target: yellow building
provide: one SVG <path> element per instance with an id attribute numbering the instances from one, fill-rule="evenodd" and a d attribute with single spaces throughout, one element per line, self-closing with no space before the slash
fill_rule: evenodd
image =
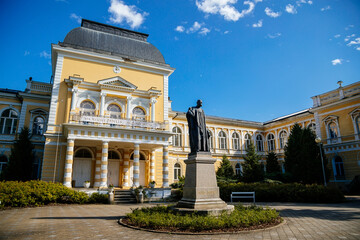
<path id="1" fill-rule="evenodd" d="M 151 181 L 156 181 L 156 187 L 167 187 L 185 173 L 184 161 L 190 151 L 188 129 L 185 113 L 172 110 L 168 94 L 168 80 L 174 69 L 167 64 L 159 50 L 146 40 L 149 35 L 82 19 L 81 27 L 70 30 L 62 43 L 52 45 L 52 68 L 54 76 L 51 99 L 34 107 L 35 110 L 44 104 L 50 105 L 48 117 L 44 118 L 47 124 L 41 180 L 62 182 L 69 187 L 82 187 L 85 181 L 90 181 L 92 187 L 106 187 L 110 184 L 123 188 L 142 185 L 147 187 Z M 313 97 L 314 104 L 311 108 L 265 122 L 257 122 L 207 116 L 207 126 L 211 134 L 211 151 L 219 166 L 223 155 L 227 155 L 239 175 L 242 171 L 246 146 L 253 142 L 264 163 L 266 154 L 270 151 L 276 152 L 284 172 L 284 149 L 292 126 L 297 123 L 304 127 L 311 127 L 322 140 L 332 173 L 330 182 L 343 183 L 351 181 L 355 175 L 360 175 L 359 127 L 360 117 L 360 81 Z M 31 126 L 34 116 L 28 107 L 26 119 L 17 122 L 17 130 L 24 125 L 21 121 L 25 121 Z M 14 101 L 13 108 L 19 117 L 23 111 L 15 96 L 5 101 Z M 9 104 L 3 101 L 2 109 L 9 108 Z M 9 144 L 2 147 L 9 149 Z"/>
<path id="2" fill-rule="evenodd" d="M 49 104 L 52 86 L 48 83 L 36 82 L 29 78 L 25 91 L 5 89 L 0 89 L 0 114 L 1 118 L 0 125 L 0 172 L 7 166 L 8 160 L 11 152 L 11 148 L 16 138 L 15 137 L 19 130 L 26 126 L 30 129 L 31 136 L 31 140 L 35 147 L 34 151 L 35 155 L 32 172 L 33 178 L 40 178 L 41 166 L 43 155 L 45 139 L 44 134 L 47 125 L 49 108 Z"/>

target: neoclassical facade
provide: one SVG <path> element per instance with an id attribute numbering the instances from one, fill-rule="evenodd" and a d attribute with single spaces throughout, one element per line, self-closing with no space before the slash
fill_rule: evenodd
<path id="1" fill-rule="evenodd" d="M 157 187 L 167 187 L 185 174 L 184 161 L 190 151 L 187 123 L 185 113 L 172 110 L 168 94 L 168 80 L 174 69 L 167 64 L 159 50 L 146 40 L 149 35 L 83 19 L 81 26 L 70 31 L 62 42 L 52 45 L 52 60 L 53 80 L 51 96 L 48 94 L 46 113 L 46 131 L 43 135 L 44 142 L 41 180 L 62 182 L 69 187 L 82 187 L 85 181 L 90 181 L 93 188 L 106 187 L 110 184 L 120 188 L 128 188 L 141 185 L 148 186 L 151 181 L 155 181 Z M 279 163 L 283 168 L 284 162 L 284 151 L 291 128 L 296 123 L 314 130 L 322 140 L 332 173 L 330 183 L 343 184 L 351 181 L 353 177 L 360 174 L 360 126 L 360 81 L 313 97 L 313 106 L 308 109 L 265 122 L 258 122 L 207 116 L 207 126 L 210 134 L 212 156 L 217 159 L 216 167 L 220 164 L 223 154 L 228 156 L 237 174 L 241 174 L 246 147 L 253 141 L 266 169 L 265 157 L 268 152 L 273 151 L 278 155 Z M 16 121 L 14 129 L 20 129 L 23 125 Z M 20 116 L 21 106 L 14 107 Z"/>

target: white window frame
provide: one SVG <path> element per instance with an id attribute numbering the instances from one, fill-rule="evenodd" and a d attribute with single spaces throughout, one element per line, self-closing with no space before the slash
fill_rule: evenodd
<path id="1" fill-rule="evenodd" d="M 240 150 L 240 138 L 238 133 L 237 132 L 233 132 L 232 137 L 232 144 L 233 150 Z"/>
<path id="2" fill-rule="evenodd" d="M 235 174 L 238 176 L 242 176 L 243 171 L 242 166 L 242 164 L 241 163 L 237 163 L 235 166 Z"/>
<path id="3" fill-rule="evenodd" d="M 182 145 L 182 131 L 179 126 L 174 126 L 172 130 L 173 133 L 175 133 L 172 137 L 172 145 L 175 147 L 181 147 Z"/>
<path id="4" fill-rule="evenodd" d="M 273 133 L 269 133 L 267 136 L 267 140 L 268 150 L 269 152 L 274 151 L 276 150 L 275 139 L 275 135 Z M 269 137 L 272 136 L 272 138 Z"/>
<path id="5" fill-rule="evenodd" d="M 281 130 L 279 134 L 280 149 L 284 149 L 286 145 L 287 139 L 287 132 L 285 130 Z"/>
<path id="6" fill-rule="evenodd" d="M 222 131 L 219 131 L 218 135 L 219 145 L 219 149 L 224 150 L 228 149 L 227 148 L 227 137 L 225 132 L 221 130 Z M 224 136 L 221 136 L 222 135 Z"/>
<path id="7" fill-rule="evenodd" d="M 174 180 L 177 181 L 179 180 L 179 177 L 181 177 L 181 164 L 177 162 L 177 163 L 174 164 Z"/>
<path id="8" fill-rule="evenodd" d="M 1 126 L 0 127 L 0 134 L 7 135 L 12 135 L 16 134 L 17 127 L 19 120 L 19 116 L 20 116 L 19 112 L 15 109 L 10 107 L 11 108 L 7 108 L 3 109 L 3 110 L 0 115 L 0 118 L 3 122 Z M 11 124 L 10 133 L 4 133 L 5 131 L 6 122 L 7 120 L 11 120 Z M 10 116 L 5 116 L 3 117 L 4 112 L 6 111 L 9 110 L 9 114 Z M 13 111 L 17 116 L 16 118 L 11 116 L 11 111 Z"/>
<path id="9" fill-rule="evenodd" d="M 258 152 L 264 152 L 264 143 L 263 136 L 261 134 L 257 134 L 256 137 L 256 148 Z M 260 137 L 262 139 L 257 139 Z"/>
<path id="10" fill-rule="evenodd" d="M 251 135 L 248 133 L 246 133 L 244 137 L 244 140 L 245 150 L 250 146 L 251 142 Z"/>

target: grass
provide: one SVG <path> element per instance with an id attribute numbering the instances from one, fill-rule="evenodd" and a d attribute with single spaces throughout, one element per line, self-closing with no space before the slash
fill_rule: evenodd
<path id="1" fill-rule="evenodd" d="M 175 211 L 170 207 L 166 206 L 158 206 L 139 209 L 135 209 L 132 213 L 128 214 L 124 222 L 131 225 L 144 228 L 159 230 L 185 232 L 191 232 L 212 231 L 216 232 L 223 231 L 237 231 L 258 228 L 262 228 L 280 223 L 282 220 L 277 211 L 273 209 L 254 206 L 245 207 L 241 205 L 237 205 L 231 214 L 224 213 L 217 217 L 213 216 L 207 216 L 197 215 L 196 213 L 188 214 L 181 214 Z"/>

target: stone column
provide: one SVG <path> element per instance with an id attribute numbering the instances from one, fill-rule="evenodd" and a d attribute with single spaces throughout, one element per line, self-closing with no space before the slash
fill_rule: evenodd
<path id="1" fill-rule="evenodd" d="M 74 86 L 72 90 L 72 96 L 71 107 L 71 111 L 74 110 L 75 110 L 75 106 L 77 97 L 77 93 L 78 91 L 77 87 Z"/>
<path id="2" fill-rule="evenodd" d="M 96 157 L 95 170 L 95 174 L 94 187 L 100 187 L 100 183 L 101 169 L 102 150 L 100 147 L 97 147 L 96 150 Z"/>
<path id="3" fill-rule="evenodd" d="M 168 158 L 168 145 L 164 145 L 163 148 L 163 179 L 163 187 L 169 187 L 169 175 Z"/>
<path id="4" fill-rule="evenodd" d="M 150 164 L 150 181 L 155 181 L 155 153 L 154 149 L 151 153 Z"/>
<path id="5" fill-rule="evenodd" d="M 123 176 L 124 176 L 123 187 L 129 187 L 130 183 L 129 182 L 129 176 L 130 160 L 130 156 L 129 151 L 130 150 L 126 149 L 124 151 L 124 159 Z"/>
<path id="6" fill-rule="evenodd" d="M 100 188 L 106 188 L 107 186 L 107 182 L 108 164 L 108 143 L 107 141 L 103 141 L 102 148 L 101 166 L 100 177 Z"/>
<path id="7" fill-rule="evenodd" d="M 101 97 L 100 108 L 100 116 L 104 116 L 105 108 L 104 110 L 105 105 L 105 101 L 106 93 L 100 93 Z"/>
<path id="8" fill-rule="evenodd" d="M 155 121 L 155 105 L 157 101 L 155 98 L 151 98 L 151 102 L 150 100 L 151 106 L 151 121 Z"/>
<path id="9" fill-rule="evenodd" d="M 73 159 L 74 145 L 74 139 L 68 139 L 67 142 L 67 149 L 65 162 L 64 177 L 63 183 L 65 187 L 71 188 L 72 176 Z"/>
<path id="10" fill-rule="evenodd" d="M 139 144 L 137 143 L 135 143 L 134 146 L 133 164 L 133 182 L 136 187 L 140 186 L 139 185 L 139 159 L 140 155 L 139 150 Z"/>
<path id="11" fill-rule="evenodd" d="M 130 119 L 130 115 L 131 113 L 130 110 L 131 112 L 130 106 L 131 108 L 130 103 L 130 102 L 132 98 L 133 97 L 129 96 L 127 98 L 126 113 L 126 118 L 129 119 Z"/>

